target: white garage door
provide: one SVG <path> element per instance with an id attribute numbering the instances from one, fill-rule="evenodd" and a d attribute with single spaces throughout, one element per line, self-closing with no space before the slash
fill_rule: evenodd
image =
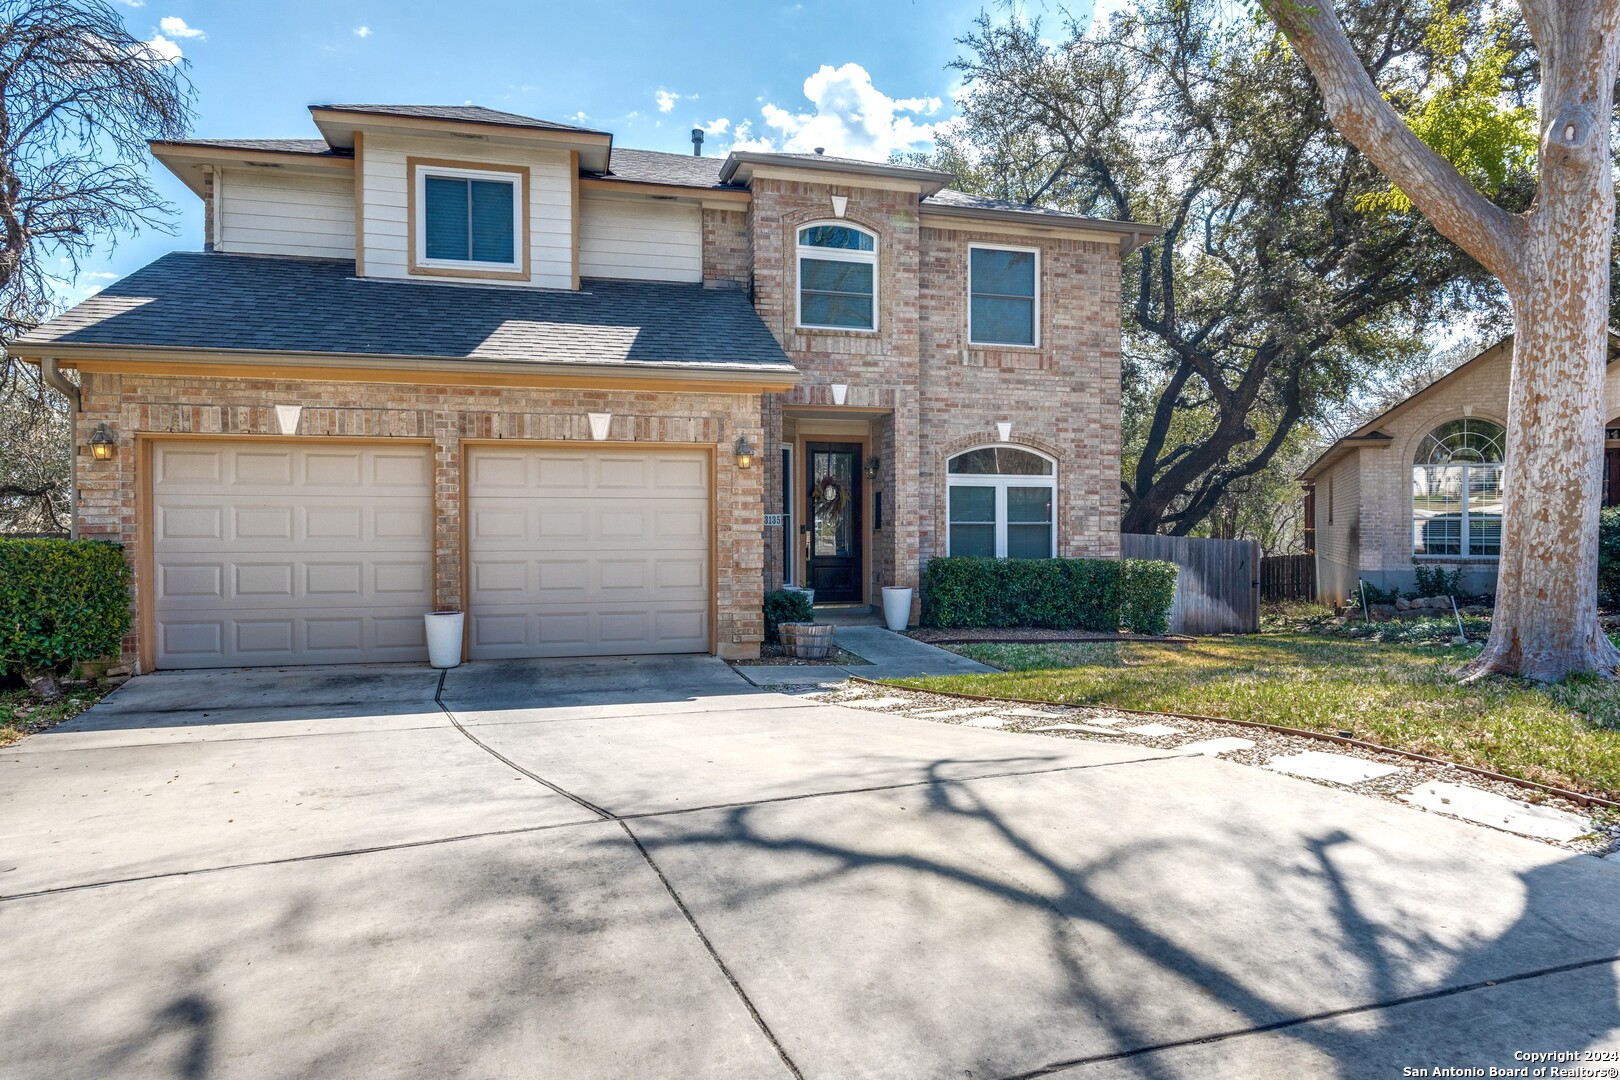
<path id="1" fill-rule="evenodd" d="M 430 455 L 428 447 L 242 441 L 236 442 L 171 442 L 153 446 L 153 581 L 157 666 L 172 668 L 423 660 L 426 655 L 422 614 L 431 609 L 432 522 Z"/>
<path id="2" fill-rule="evenodd" d="M 470 656 L 480 658 L 609 655 L 709 651 L 710 527 L 709 458 L 694 452 L 492 447 L 468 450 Z"/>

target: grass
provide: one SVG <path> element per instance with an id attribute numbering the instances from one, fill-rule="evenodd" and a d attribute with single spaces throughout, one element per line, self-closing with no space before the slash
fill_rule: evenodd
<path id="1" fill-rule="evenodd" d="M 1296 632 L 1254 636 L 1200 639 L 1189 644 L 1123 643 L 979 644 L 953 646 L 955 651 L 1003 669 L 1003 673 L 894 680 L 898 685 L 1001 697 L 1202 715 L 1338 733 L 1573 790 L 1620 799 L 1620 684 L 1586 677 L 1548 687 L 1499 677 L 1463 686 L 1453 673 L 1475 650 L 1434 644 L 1334 639 Z"/>
<path id="2" fill-rule="evenodd" d="M 62 701 L 50 706 L 39 706 L 24 687 L 0 689 L 0 747 L 8 746 L 28 735 L 48 728 L 72 718 L 90 707 L 111 691 L 109 687 L 88 684 L 80 686 L 65 687 L 66 694 Z"/>

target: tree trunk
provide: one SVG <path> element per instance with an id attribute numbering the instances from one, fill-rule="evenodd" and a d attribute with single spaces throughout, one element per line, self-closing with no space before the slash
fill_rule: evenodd
<path id="1" fill-rule="evenodd" d="M 1468 668 L 1470 678 L 1502 672 L 1552 682 L 1576 673 L 1616 674 L 1620 653 L 1601 630 L 1597 614 L 1598 513 L 1601 503 L 1608 345 L 1608 311 L 1614 196 L 1609 146 L 1609 119 L 1613 109 L 1613 68 L 1579 47 L 1544 63 L 1540 184 L 1514 278 L 1507 282 L 1514 313 L 1515 336 L 1509 392 L 1502 549 L 1492 630 L 1483 653 Z M 1593 67 L 1570 71 L 1572 61 Z"/>
<path id="2" fill-rule="evenodd" d="M 1329 4 L 1302 6 L 1286 0 L 1260 0 L 1311 68 L 1332 121 L 1447 236 L 1499 277 L 1512 302 L 1515 326 L 1504 476 L 1505 503 L 1496 611 L 1486 649 L 1465 671 L 1470 679 L 1499 672 L 1550 682 L 1578 672 L 1616 676 L 1620 654 L 1600 630 L 1596 611 L 1597 525 L 1601 488 L 1610 250 L 1615 215 L 1610 141 L 1617 44 L 1620 40 L 1620 0 L 1518 0 L 1542 61 L 1537 195 L 1528 215 L 1509 215 L 1485 199 L 1447 162 L 1417 138 L 1378 92 Z"/>

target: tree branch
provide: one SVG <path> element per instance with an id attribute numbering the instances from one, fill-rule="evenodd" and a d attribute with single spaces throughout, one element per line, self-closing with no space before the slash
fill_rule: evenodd
<path id="1" fill-rule="evenodd" d="M 1505 284 L 1517 281 L 1517 255 L 1527 230 L 1523 218 L 1500 209 L 1478 192 L 1453 166 L 1421 140 L 1400 117 L 1381 93 L 1351 44 L 1329 0 L 1303 5 L 1295 0 L 1260 0 L 1261 6 L 1274 19 L 1310 69 L 1321 90 L 1325 108 L 1335 127 L 1412 200 L 1438 231 L 1473 256 Z"/>

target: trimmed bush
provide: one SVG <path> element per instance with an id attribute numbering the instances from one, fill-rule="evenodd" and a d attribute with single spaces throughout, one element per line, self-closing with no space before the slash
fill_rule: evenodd
<path id="1" fill-rule="evenodd" d="M 1599 573 L 1598 586 L 1600 603 L 1611 606 L 1620 604 L 1620 506 L 1603 508 L 1600 512 L 1599 545 Z"/>
<path id="2" fill-rule="evenodd" d="M 784 622 L 812 622 L 814 618 L 812 601 L 806 592 L 791 590 L 773 590 L 764 595 L 765 639 L 767 643 L 779 642 L 778 626 Z"/>
<path id="3" fill-rule="evenodd" d="M 1112 633 L 1124 626 L 1141 633 L 1164 633 L 1177 570 L 1173 564 L 1139 560 L 1063 559 L 1034 560 L 944 557 L 931 560 L 924 569 L 922 585 L 923 625 L 938 628 L 996 627 L 1034 627 Z"/>
<path id="4" fill-rule="evenodd" d="M 120 545 L 93 541 L 0 538 L 0 674 L 18 671 L 44 697 L 54 688 L 53 673 L 66 663 L 94 660 L 117 652 L 131 621 L 129 569 Z"/>
<path id="5" fill-rule="evenodd" d="M 1140 634 L 1161 635 L 1167 632 L 1179 567 L 1174 563 L 1163 561 L 1129 559 L 1121 561 L 1121 598 L 1120 623 L 1126 629 Z"/>

